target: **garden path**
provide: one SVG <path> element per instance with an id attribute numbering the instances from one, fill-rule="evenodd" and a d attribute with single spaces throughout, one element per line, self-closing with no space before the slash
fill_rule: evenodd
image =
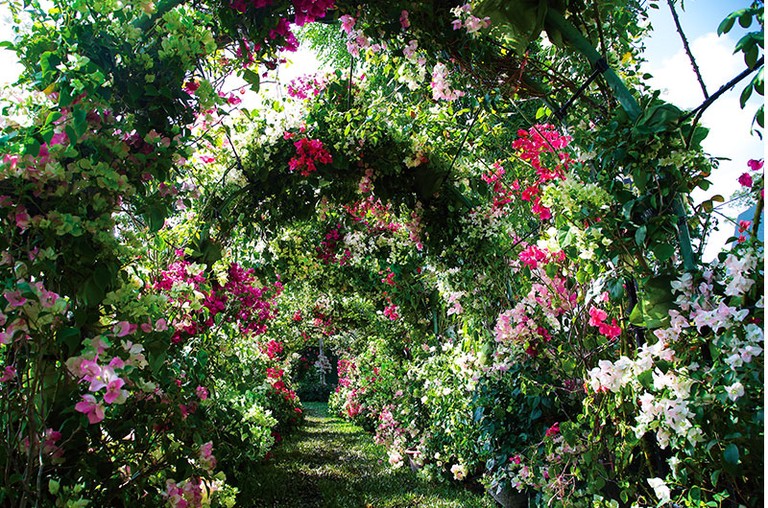
<path id="1" fill-rule="evenodd" d="M 381 508 L 410 507 L 441 508 L 490 508 L 495 505 L 490 498 L 447 482 L 435 483 L 424 480 L 407 468 L 394 470 L 388 464 L 384 448 L 375 444 L 371 436 L 358 426 L 329 415 L 326 403 L 305 403 L 306 423 L 275 448 L 272 459 L 257 467 L 253 481 L 253 507 L 330 508 Z"/>

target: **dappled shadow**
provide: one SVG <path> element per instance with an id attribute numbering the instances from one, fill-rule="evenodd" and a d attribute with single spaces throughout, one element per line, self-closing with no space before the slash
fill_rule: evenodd
<path id="1" fill-rule="evenodd" d="M 458 486 L 445 483 L 436 484 L 425 481 L 406 469 L 393 470 L 387 463 L 385 450 L 373 444 L 372 437 L 360 428 L 328 415 L 326 405 L 307 404 L 305 424 L 276 448 L 270 460 L 255 469 L 253 490 L 259 496 L 252 499 L 241 499 L 240 504 L 244 506 L 277 508 L 290 507 L 294 508 L 417 507 L 493 507 L 493 501 L 470 493 Z"/>

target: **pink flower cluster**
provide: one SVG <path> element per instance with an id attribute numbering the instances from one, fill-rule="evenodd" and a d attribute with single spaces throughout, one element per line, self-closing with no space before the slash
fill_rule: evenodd
<path id="1" fill-rule="evenodd" d="M 311 97 L 316 97 L 326 88 L 328 81 L 323 77 L 304 75 L 291 80 L 287 87 L 288 96 L 300 99 L 305 100 Z"/>
<path id="2" fill-rule="evenodd" d="M 167 501 L 169 507 L 174 508 L 203 508 L 205 488 L 202 481 L 199 477 L 194 477 L 179 484 L 172 480 L 167 480 L 166 485 L 166 490 L 163 494 L 163 498 Z M 215 484 L 207 486 L 211 492 L 215 490 Z"/>
<path id="3" fill-rule="evenodd" d="M 491 25 L 491 21 L 489 17 L 479 18 L 471 14 L 471 5 L 468 3 L 453 10 L 453 12 L 458 18 L 452 21 L 452 30 L 458 30 L 464 27 L 470 35 L 483 29 L 487 28 Z"/>
<path id="4" fill-rule="evenodd" d="M 284 349 L 281 343 L 273 339 L 271 339 L 265 344 L 264 349 L 265 354 L 271 359 L 274 359 L 283 352 Z"/>
<path id="5" fill-rule="evenodd" d="M 541 249 L 534 245 L 529 245 L 519 254 L 519 260 L 531 269 L 536 269 L 541 265 L 545 265 L 551 262 L 563 262 L 565 259 L 565 251 L 551 252 L 545 249 Z"/>
<path id="6" fill-rule="evenodd" d="M 143 353 L 144 349 L 142 345 L 126 341 L 122 342 L 123 352 L 129 355 L 125 360 L 119 356 L 114 356 L 106 363 L 100 363 L 100 357 L 107 351 L 107 344 L 104 337 L 97 337 L 91 341 L 86 351 L 82 356 L 72 357 L 66 361 L 67 368 L 72 375 L 78 379 L 80 383 L 87 383 L 89 393 L 80 396 L 82 400 L 75 405 L 76 411 L 85 414 L 92 425 L 104 419 L 105 404 L 124 404 L 129 394 L 124 388 L 128 383 L 117 373 L 123 374 L 131 369 L 141 369 L 146 366 L 147 362 Z M 127 327 L 136 330 L 135 325 Z"/>
<path id="7" fill-rule="evenodd" d="M 336 254 L 339 249 L 339 244 L 343 243 L 343 236 L 341 224 L 337 224 L 337 226 L 329 230 L 320 246 L 316 247 L 317 257 L 326 264 L 332 264 L 336 263 L 341 266 L 347 263 L 352 256 L 350 249 L 346 249 L 340 254 Z"/>
<path id="8" fill-rule="evenodd" d="M 622 329 L 618 324 L 616 319 L 614 318 L 610 324 L 605 322 L 608 316 L 607 312 L 594 306 L 591 306 L 588 312 L 590 317 L 589 324 L 591 326 L 598 327 L 599 333 L 611 340 L 618 338 L 622 334 Z"/>
<path id="9" fill-rule="evenodd" d="M 360 223 L 367 227 L 369 234 L 388 232 L 396 232 L 403 226 L 394 220 L 392 212 L 392 207 L 391 203 L 384 204 L 372 194 L 364 199 L 355 202 L 350 205 L 345 205 L 344 208 L 351 217 L 354 222 Z"/>
<path id="10" fill-rule="evenodd" d="M 325 17 L 328 10 L 335 8 L 334 0 L 291 0 L 295 11 L 295 24 L 302 27 L 304 24 L 313 22 L 317 19 Z"/>
<path id="11" fill-rule="evenodd" d="M 559 318 L 576 307 L 577 299 L 577 294 L 568 288 L 567 279 L 558 275 L 550 277 L 540 268 L 537 272 L 540 281 L 532 284 L 530 291 L 515 307 L 500 314 L 497 319 L 495 330 L 496 340 L 501 343 L 512 341 L 523 345 L 526 354 L 533 357 L 542 352 L 541 346 L 552 340 L 552 332 L 558 332 L 561 328 Z M 542 250 L 548 258 L 553 255 Z"/>
<path id="12" fill-rule="evenodd" d="M 536 181 L 523 190 L 521 198 L 532 203 L 532 211 L 542 220 L 548 220 L 551 216 L 551 210 L 541 204 L 541 186 L 552 180 L 563 179 L 572 159 L 565 149 L 572 138 L 557 132 L 554 126 L 550 124 L 538 124 L 528 131 L 522 129 L 518 131 L 518 138 L 512 144 L 520 159 L 527 162 L 534 168 L 536 175 Z M 541 159 L 544 154 L 552 154 L 556 159 L 553 166 Z"/>
<path id="13" fill-rule="evenodd" d="M 386 306 L 383 312 L 384 315 L 392 321 L 396 321 L 399 317 L 398 311 L 399 309 L 397 305 L 391 304 L 387 306 Z"/>
<path id="14" fill-rule="evenodd" d="M 278 22 L 277 26 L 269 32 L 269 39 L 274 40 L 279 37 L 283 39 L 282 49 L 287 51 L 294 52 L 298 49 L 299 43 L 292 31 L 291 32 L 289 21 L 282 17 Z"/>
<path id="15" fill-rule="evenodd" d="M 307 176 L 317 170 L 316 163 L 327 164 L 332 163 L 332 156 L 324 147 L 320 140 L 303 138 L 293 142 L 296 149 L 296 154 L 289 162 L 289 169 L 291 172 L 298 171 L 303 176 Z"/>
<path id="16" fill-rule="evenodd" d="M 213 443 L 210 441 L 200 446 L 198 458 L 200 463 L 201 467 L 210 473 L 215 469 L 217 461 L 212 452 L 213 448 Z"/>
<path id="17" fill-rule="evenodd" d="M 432 79 L 429 85 L 432 87 L 433 99 L 440 100 L 453 101 L 465 95 L 465 92 L 453 89 L 451 84 L 448 80 L 448 70 L 445 64 L 441 62 L 437 62 L 433 68 L 432 75 Z"/>
<path id="18" fill-rule="evenodd" d="M 747 188 L 752 188 L 754 183 L 752 175 L 746 172 L 738 177 L 738 183 Z M 758 160 L 750 159 L 747 164 L 751 171 L 755 172 L 759 171 L 763 168 L 764 162 L 763 160 Z"/>
<path id="19" fill-rule="evenodd" d="M 481 175 L 481 179 L 492 188 L 494 194 L 491 214 L 495 215 L 503 211 L 505 206 L 513 201 L 515 197 L 515 192 L 520 190 L 519 181 L 515 180 L 510 186 L 504 185 L 503 178 L 506 171 L 498 160 L 492 164 L 492 169 Z"/>
<path id="20" fill-rule="evenodd" d="M 390 404 L 384 407 L 381 411 L 378 417 L 379 423 L 373 440 L 380 445 L 391 445 L 399 437 L 404 435 L 406 431 L 395 418 L 392 412 L 395 408 L 395 406 Z"/>
<path id="21" fill-rule="evenodd" d="M 282 291 L 282 284 L 278 281 L 271 286 L 258 287 L 253 268 L 246 270 L 236 263 L 231 264 L 227 271 L 227 282 L 222 286 L 216 279 L 210 283 L 210 289 L 206 287 L 208 281 L 201 270 L 194 269 L 188 261 L 181 259 L 170 264 L 167 270 L 162 271 L 153 288 L 168 294 L 170 302 L 175 304 L 177 312 L 173 323 L 174 331 L 172 342 L 177 344 L 207 328 L 214 327 L 215 317 L 222 312 L 226 312 L 231 322 L 236 323 L 242 333 L 259 335 L 266 332 L 268 321 L 276 317 L 277 309 L 275 300 Z M 203 295 L 203 305 L 207 311 L 207 316 L 201 311 L 193 311 L 189 305 L 195 292 Z M 178 256 L 183 256 L 183 252 L 178 252 Z"/>
<path id="22" fill-rule="evenodd" d="M 341 23 L 341 30 L 347 34 L 347 49 L 350 54 L 356 58 L 360 56 L 360 51 L 366 49 L 376 52 L 386 48 L 386 44 L 372 44 L 370 38 L 364 34 L 362 30 L 355 30 L 356 19 L 349 15 L 344 15 L 340 17 Z"/>
<path id="23" fill-rule="evenodd" d="M 352 383 L 352 379 L 357 375 L 357 366 L 353 360 L 343 359 L 339 359 L 337 362 L 337 371 L 339 380 L 338 383 L 337 391 L 339 391 L 339 387 L 349 387 Z"/>

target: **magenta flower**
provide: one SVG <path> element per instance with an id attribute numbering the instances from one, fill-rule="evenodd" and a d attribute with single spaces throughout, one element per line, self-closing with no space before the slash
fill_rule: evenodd
<path id="1" fill-rule="evenodd" d="M 83 400 L 75 405 L 75 410 L 86 415 L 90 424 L 96 424 L 104 419 L 104 407 L 99 403 L 97 403 L 95 397 L 89 394 L 82 395 Z"/>
<path id="2" fill-rule="evenodd" d="M 759 160 L 750 159 L 747 163 L 748 167 L 753 171 L 757 171 L 763 168 L 764 163 L 763 159 Z"/>
<path id="3" fill-rule="evenodd" d="M 202 467 L 211 472 L 216 466 L 217 461 L 212 453 L 213 445 L 210 441 L 200 446 L 199 455 Z"/>
<path id="4" fill-rule="evenodd" d="M 747 220 L 741 220 L 740 219 L 738 228 L 739 232 L 744 232 L 749 229 L 751 225 L 751 221 Z"/>
<path id="5" fill-rule="evenodd" d="M 15 220 L 17 227 L 23 231 L 29 227 L 29 223 L 30 217 L 25 208 L 26 207 L 20 206 L 17 211 L 15 215 Z"/>
<path id="6" fill-rule="evenodd" d="M 208 389 L 202 386 L 198 386 L 196 389 L 196 393 L 200 400 L 205 400 L 208 398 L 209 394 Z"/>
<path id="7" fill-rule="evenodd" d="M 551 427 L 547 429 L 546 434 L 547 437 L 550 437 L 559 434 L 560 431 L 559 426 L 559 421 L 558 423 L 554 423 Z"/>
<path id="8" fill-rule="evenodd" d="M 8 302 L 11 307 L 19 307 L 25 304 L 28 300 L 22 296 L 20 290 L 13 291 L 6 291 L 2 294 Z"/>
<path id="9" fill-rule="evenodd" d="M 406 29 L 410 27 L 409 14 L 407 10 L 402 10 L 399 20 L 401 25 L 403 29 Z"/>
<path id="10" fill-rule="evenodd" d="M 604 322 L 607 317 L 607 312 L 604 311 L 593 306 L 589 310 L 590 319 L 589 321 L 589 325 L 594 326 L 600 326 Z"/>
<path id="11" fill-rule="evenodd" d="M 349 15 L 344 15 L 339 18 L 341 22 L 341 28 L 345 33 L 349 35 L 352 31 L 356 22 L 355 18 Z"/>
<path id="12" fill-rule="evenodd" d="M 738 183 L 745 187 L 750 188 L 751 188 L 753 184 L 753 180 L 751 175 L 748 173 L 743 173 L 738 179 Z"/>
<path id="13" fill-rule="evenodd" d="M 17 373 L 16 367 L 12 366 L 6 366 L 3 372 L 0 376 L 0 382 L 7 382 L 11 380 L 16 377 Z"/>

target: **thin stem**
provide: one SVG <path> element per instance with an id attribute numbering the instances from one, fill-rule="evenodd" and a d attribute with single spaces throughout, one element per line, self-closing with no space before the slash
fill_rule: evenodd
<path id="1" fill-rule="evenodd" d="M 675 9 L 673 0 L 667 0 L 667 3 L 670 9 L 677 31 L 679 34 L 685 51 L 689 59 L 697 79 L 699 83 L 705 98 L 710 98 L 702 77 L 700 70 L 692 53 L 686 36 L 682 28 L 676 9 Z"/>

